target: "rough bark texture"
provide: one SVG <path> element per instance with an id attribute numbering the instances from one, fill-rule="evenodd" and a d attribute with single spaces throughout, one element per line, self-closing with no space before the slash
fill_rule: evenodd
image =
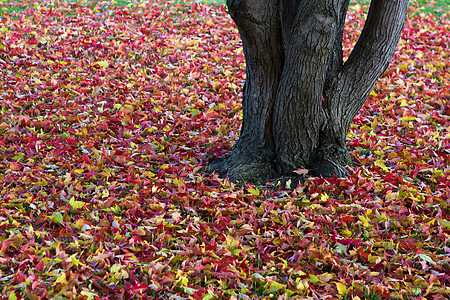
<path id="1" fill-rule="evenodd" d="M 243 93 L 243 120 L 240 137 L 231 154 L 224 159 L 215 162 L 215 166 L 221 175 L 234 180 L 252 181 L 256 179 L 265 181 L 276 176 L 273 163 L 275 153 L 272 133 L 273 107 L 284 63 L 284 53 L 281 29 L 278 0 L 248 1 L 228 1 L 227 3 L 231 16 L 235 22 L 241 35 L 246 63 L 246 80 Z"/>
<path id="2" fill-rule="evenodd" d="M 274 124 L 273 129 L 275 145 L 277 171 L 281 174 L 287 174 L 296 168 L 309 166 L 318 141 L 322 125 L 325 121 L 321 103 L 326 74 L 331 56 L 334 43 L 334 38 L 339 27 L 340 2 L 336 1 L 303 1 L 287 0 L 286 2 L 301 2 L 297 12 L 291 23 L 282 22 L 285 45 L 286 58 L 277 96 L 274 113 Z"/>
<path id="3" fill-rule="evenodd" d="M 328 177 L 334 175 L 345 176 L 348 157 L 345 141 L 351 122 L 364 103 L 376 81 L 386 68 L 391 60 L 400 37 L 406 15 L 408 0 L 372 0 L 364 29 L 348 60 L 343 64 L 342 51 L 342 40 L 346 13 L 350 0 L 227 0 L 228 9 L 241 35 L 246 62 L 246 79 L 243 95 L 243 121 L 240 138 L 230 155 L 213 163 L 213 167 L 223 176 L 227 176 L 234 181 L 264 181 L 279 176 L 290 176 L 297 168 L 308 168 L 312 175 Z"/>

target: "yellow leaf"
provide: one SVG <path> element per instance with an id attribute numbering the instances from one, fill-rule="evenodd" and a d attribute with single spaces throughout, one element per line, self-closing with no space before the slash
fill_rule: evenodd
<path id="1" fill-rule="evenodd" d="M 84 226 L 85 223 L 84 219 L 80 219 L 82 218 L 78 219 L 74 225 L 74 227 L 80 229 Z"/>
<path id="2" fill-rule="evenodd" d="M 371 124 L 372 131 L 373 130 L 375 130 L 378 124 L 378 119 L 379 118 L 375 117 Z"/>
<path id="3" fill-rule="evenodd" d="M 336 282 L 336 286 L 339 294 L 344 295 L 348 294 L 347 293 L 347 289 L 345 285 L 341 283 Z"/>
<path id="4" fill-rule="evenodd" d="M 349 229 L 345 229 L 341 231 L 342 236 L 347 237 L 345 238 L 350 238 L 352 235 L 353 234 L 352 231 L 348 230 Z"/>
<path id="5" fill-rule="evenodd" d="M 281 240 L 279 238 L 275 238 L 272 242 L 275 246 L 279 246 L 281 244 Z"/>
<path id="6" fill-rule="evenodd" d="M 76 210 L 84 207 L 85 203 L 81 201 L 76 201 L 74 197 L 74 195 L 69 201 L 69 203 L 73 208 L 74 209 Z"/>
<path id="7" fill-rule="evenodd" d="M 395 199 L 399 196 L 398 192 L 388 192 L 385 197 L 385 198 L 387 201 L 391 201 Z"/>
<path id="8" fill-rule="evenodd" d="M 286 189 L 291 189 L 291 184 L 292 182 L 290 178 L 286 183 Z"/>
<path id="9" fill-rule="evenodd" d="M 8 300 L 17 300 L 17 297 L 15 293 L 13 292 L 9 294 Z"/>
<path id="10" fill-rule="evenodd" d="M 396 152 L 389 152 L 388 155 L 389 158 L 392 159 L 397 157 L 398 156 Z"/>
<path id="11" fill-rule="evenodd" d="M 320 197 L 320 201 L 323 202 L 327 202 L 329 199 L 329 195 L 327 194 L 321 194 Z"/>
<path id="12" fill-rule="evenodd" d="M 223 244 L 229 248 L 231 250 L 236 249 L 239 245 L 239 240 L 232 237 L 233 236 L 227 235 L 225 242 Z"/>
<path id="13" fill-rule="evenodd" d="M 370 226 L 369 225 L 368 221 L 369 223 L 369 221 L 366 217 L 362 216 L 358 216 L 359 219 L 363 222 L 363 226 L 366 227 Z"/>
<path id="14" fill-rule="evenodd" d="M 374 165 L 382 169 L 383 171 L 388 172 L 389 170 L 386 166 L 382 160 L 376 160 L 374 163 Z"/>
<path id="15" fill-rule="evenodd" d="M 189 282 L 188 278 L 186 276 L 182 276 L 180 279 L 179 284 L 182 286 L 187 286 Z"/>
<path id="16" fill-rule="evenodd" d="M 326 273 L 322 273 L 324 274 L 320 274 L 318 277 L 319 280 L 325 282 L 326 282 L 333 278 L 334 276 L 334 274 Z"/>
<path id="17" fill-rule="evenodd" d="M 296 289 L 303 291 L 309 289 L 309 284 L 307 280 L 302 280 L 299 278 L 297 278 L 296 283 Z"/>
<path id="18" fill-rule="evenodd" d="M 350 9 L 354 11 L 359 11 L 361 9 L 361 5 L 359 4 L 358 4 L 351 6 L 351 8 Z"/>
<path id="19" fill-rule="evenodd" d="M 403 87 L 405 86 L 405 82 L 401 79 L 400 78 L 396 80 L 395 83 L 400 86 Z"/>
<path id="20" fill-rule="evenodd" d="M 408 107 L 409 105 L 406 101 L 406 99 L 402 99 L 401 102 L 400 107 Z"/>
<path id="21" fill-rule="evenodd" d="M 108 66 L 108 62 L 106 61 L 98 61 L 97 63 L 100 67 L 107 68 Z"/>
<path id="22" fill-rule="evenodd" d="M 105 190 L 102 191 L 102 197 L 104 198 L 109 197 L 109 191 L 105 189 Z"/>
<path id="23" fill-rule="evenodd" d="M 60 276 L 56 279 L 55 284 L 58 283 L 60 283 L 64 285 L 68 284 L 68 282 L 66 278 L 66 273 L 64 272 L 62 272 Z"/>

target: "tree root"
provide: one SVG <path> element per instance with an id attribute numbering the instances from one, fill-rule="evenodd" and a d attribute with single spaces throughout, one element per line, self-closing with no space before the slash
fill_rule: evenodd
<path id="1" fill-rule="evenodd" d="M 220 177 L 227 178 L 232 182 L 240 184 L 252 183 L 263 184 L 280 176 L 274 171 L 274 170 L 269 163 L 262 160 L 253 160 L 248 157 L 246 158 L 242 156 L 238 157 L 233 153 L 223 158 L 217 158 L 208 165 L 208 171 L 218 173 Z"/>

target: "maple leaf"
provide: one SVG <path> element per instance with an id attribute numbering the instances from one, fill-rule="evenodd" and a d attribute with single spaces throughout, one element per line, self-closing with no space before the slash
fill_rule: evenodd
<path id="1" fill-rule="evenodd" d="M 300 176 L 302 176 L 307 175 L 309 171 L 308 169 L 299 168 L 293 171 L 293 172 Z"/>
<path id="2" fill-rule="evenodd" d="M 19 163 L 15 162 L 13 162 L 11 163 L 9 168 L 14 171 L 17 171 L 22 170 L 23 166 Z"/>
<path id="3" fill-rule="evenodd" d="M 244 84 L 245 60 L 239 35 L 222 2 L 216 7 L 186 1 L 181 3 L 159 2 L 114 6 L 112 2 L 91 3 L 43 0 L 33 7 L 27 2 L 0 2 L 2 21 L 0 32 L 0 155 L 0 232 L 1 294 L 12 299 L 65 297 L 95 299 L 121 295 L 127 299 L 140 299 L 147 293 L 175 298 L 214 299 L 269 297 L 311 297 L 383 298 L 413 297 L 395 291 L 423 291 L 423 297 L 436 298 L 445 293 L 447 245 L 445 237 L 450 228 L 449 180 L 450 126 L 448 43 L 449 14 L 442 9 L 441 17 L 423 12 L 428 6 L 413 2 L 394 63 L 388 67 L 351 126 L 348 141 L 355 170 L 346 178 L 307 178 L 292 191 L 293 179 L 284 186 L 237 186 L 213 174 L 199 174 L 211 156 L 226 156 L 237 139 L 242 123 L 240 92 Z M 367 4 L 351 1 L 343 41 L 344 55 L 347 59 L 363 27 Z M 293 173 L 307 177 L 308 170 L 300 168 Z"/>

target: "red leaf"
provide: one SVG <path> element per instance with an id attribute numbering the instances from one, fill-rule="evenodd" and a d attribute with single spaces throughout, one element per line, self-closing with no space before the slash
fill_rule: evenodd
<path id="1" fill-rule="evenodd" d="M 44 266 L 44 259 L 39 260 L 41 261 L 36 265 L 36 270 L 38 271 L 42 271 Z"/>

